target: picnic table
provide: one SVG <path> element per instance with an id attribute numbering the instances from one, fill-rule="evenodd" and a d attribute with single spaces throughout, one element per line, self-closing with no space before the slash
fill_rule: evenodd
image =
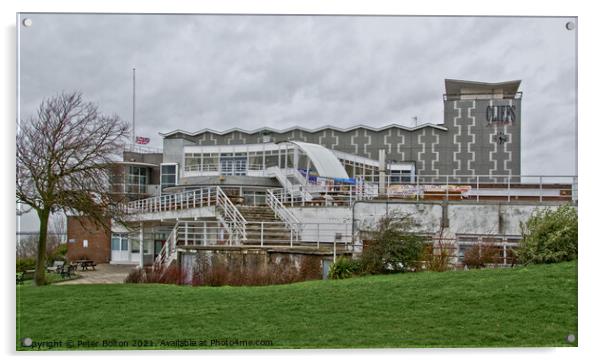
<path id="1" fill-rule="evenodd" d="M 91 267 L 94 271 L 95 269 L 96 263 L 92 260 L 85 259 L 81 260 L 76 260 L 75 262 L 80 265 L 82 271 L 83 270 L 87 270 Z"/>

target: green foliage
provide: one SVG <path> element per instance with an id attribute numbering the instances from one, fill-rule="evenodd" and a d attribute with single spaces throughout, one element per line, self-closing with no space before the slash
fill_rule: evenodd
<path id="1" fill-rule="evenodd" d="M 404 215 L 394 212 L 381 218 L 378 222 L 376 229 L 369 233 L 370 239 L 364 247 L 361 260 L 361 268 L 364 273 L 377 274 L 391 272 L 404 272 L 416 270 L 418 262 L 423 253 L 425 238 L 416 234 L 410 232 L 412 228 L 415 224 L 409 215 Z"/>
<path id="2" fill-rule="evenodd" d="M 27 270 L 31 270 L 35 269 L 35 267 L 36 263 L 35 258 L 21 258 L 16 260 L 16 272 L 23 272 Z"/>
<path id="3" fill-rule="evenodd" d="M 55 261 L 63 261 L 67 262 L 67 260 L 68 260 L 66 256 L 67 254 L 68 248 L 67 244 L 60 244 L 55 248 L 47 253 L 47 262 L 50 264 Z"/>
<path id="4" fill-rule="evenodd" d="M 349 278 L 356 274 L 360 271 L 361 266 L 359 261 L 355 260 L 351 260 L 343 257 L 336 260 L 337 261 L 330 266 L 329 274 L 328 275 L 329 279 L 342 279 Z"/>
<path id="5" fill-rule="evenodd" d="M 526 223 L 521 223 L 521 227 L 523 238 L 516 252 L 520 262 L 524 264 L 535 263 L 535 264 L 560 262 L 573 260 L 577 258 L 578 244 L 578 217 L 576 208 L 568 204 L 562 206 L 555 210 L 550 209 L 536 210 Z"/>

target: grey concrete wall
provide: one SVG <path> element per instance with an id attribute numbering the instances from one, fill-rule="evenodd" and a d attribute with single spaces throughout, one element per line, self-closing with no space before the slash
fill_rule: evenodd
<path id="1" fill-rule="evenodd" d="M 424 233 L 434 234 L 439 232 L 444 225 L 444 236 L 453 237 L 457 234 L 508 235 L 521 235 L 520 222 L 526 222 L 536 209 L 550 208 L 555 209 L 561 205 L 556 204 L 518 203 L 493 203 L 483 202 L 479 203 L 451 202 L 446 207 L 439 202 L 427 203 L 423 202 L 419 203 L 412 202 L 402 203 L 364 203 L 360 202 L 355 205 L 355 230 L 373 227 L 380 218 L 388 213 L 396 212 L 411 216 L 416 224 L 414 231 Z M 306 223 L 306 229 L 316 230 L 314 224 L 321 223 L 327 229 L 328 233 L 321 232 L 320 237 L 322 242 L 337 232 L 343 234 L 349 234 L 352 217 L 352 210 L 346 207 L 302 207 L 290 209 L 301 222 Z"/>
<path id="2" fill-rule="evenodd" d="M 196 145 L 196 143 L 186 138 L 164 138 L 163 143 L 163 163 L 178 163 L 182 169 L 183 159 L 183 152 L 184 146 L 191 145 Z"/>
<path id="3" fill-rule="evenodd" d="M 213 267 L 220 265 L 226 267 L 231 275 L 244 277 L 253 275 L 262 276 L 276 275 L 293 277 L 295 281 L 318 279 L 322 278 L 322 269 L 323 261 L 332 259 L 331 255 L 312 254 L 290 251 L 273 251 L 261 249 L 246 249 L 212 248 L 214 249 L 195 250 L 191 249 L 179 253 L 179 261 L 183 282 L 189 284 L 194 283 L 194 280 L 201 278 Z"/>

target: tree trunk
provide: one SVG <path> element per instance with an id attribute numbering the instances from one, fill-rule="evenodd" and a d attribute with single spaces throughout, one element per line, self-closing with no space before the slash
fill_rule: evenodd
<path id="1" fill-rule="evenodd" d="M 40 222 L 40 227 L 38 244 L 37 251 L 36 267 L 35 272 L 34 282 L 36 286 L 46 285 L 46 255 L 47 237 L 48 223 L 49 219 L 50 211 L 46 210 L 40 210 L 38 214 Z"/>

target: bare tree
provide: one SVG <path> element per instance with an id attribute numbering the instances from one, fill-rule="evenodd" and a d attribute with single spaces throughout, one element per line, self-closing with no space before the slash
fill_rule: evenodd
<path id="1" fill-rule="evenodd" d="M 118 151 L 122 149 L 129 130 L 128 125 L 115 115 L 109 116 L 100 113 L 97 106 L 83 100 L 80 92 L 61 94 L 43 101 L 39 107 L 35 116 L 27 121 L 23 121 L 17 134 L 17 159 L 16 194 L 17 202 L 24 203 L 28 210 L 35 209 L 40 221 L 40 230 L 37 251 L 35 285 L 45 284 L 45 256 L 50 215 L 56 212 L 73 213 L 90 218 L 96 224 L 107 227 L 107 217 L 115 217 L 119 212 L 117 204 L 111 197 L 109 180 L 111 164 L 116 161 Z"/>

